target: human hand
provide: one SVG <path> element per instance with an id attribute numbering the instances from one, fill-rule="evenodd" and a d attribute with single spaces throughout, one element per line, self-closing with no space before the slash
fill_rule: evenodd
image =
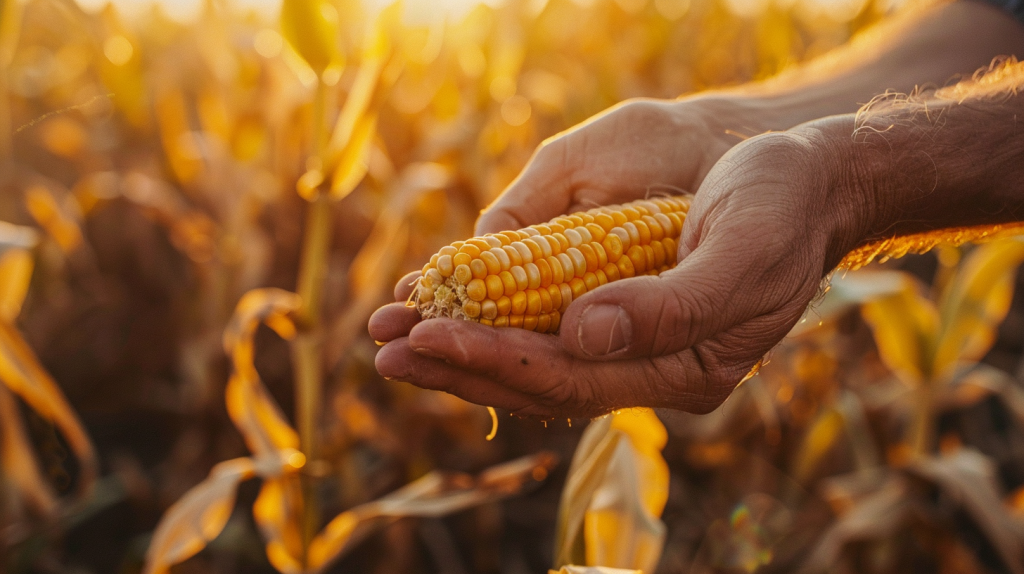
<path id="1" fill-rule="evenodd" d="M 819 289 L 821 279 L 859 239 L 871 206 L 842 181 L 846 173 L 827 136 L 814 126 L 800 130 L 754 137 L 726 154 L 708 175 L 699 190 L 684 225 L 677 268 L 656 277 L 646 276 L 610 283 L 574 301 L 563 317 L 558 337 L 516 329 L 497 329 L 462 320 L 436 319 L 420 322 L 417 311 L 398 304 L 383 308 L 371 318 L 370 331 L 376 340 L 389 341 L 376 357 L 379 372 L 427 388 L 448 391 L 473 402 L 506 408 L 519 414 L 542 416 L 595 416 L 617 408 L 636 406 L 667 407 L 705 413 L 717 407 L 758 360 L 790 330 Z M 849 139 L 852 118 L 837 131 Z M 400 284 L 395 298 L 405 300 L 409 288 Z"/>
<path id="2" fill-rule="evenodd" d="M 521 174 L 479 218 L 476 228 L 477 235 L 521 228 L 566 214 L 602 205 L 623 203 L 657 194 L 678 194 L 695 190 L 716 161 L 743 138 L 738 133 L 756 134 L 767 130 L 760 102 L 751 98 L 711 94 L 679 100 L 636 99 L 624 102 L 563 133 L 550 138 L 539 147 Z"/>

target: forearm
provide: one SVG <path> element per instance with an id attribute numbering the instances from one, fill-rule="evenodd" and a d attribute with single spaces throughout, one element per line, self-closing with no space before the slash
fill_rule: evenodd
<path id="1" fill-rule="evenodd" d="M 853 112 L 877 95 L 888 91 L 909 93 L 919 86 L 943 86 L 962 77 L 968 77 L 998 56 L 1024 57 L 1024 25 L 997 8 L 979 0 L 962 0 L 958 2 L 935 5 L 905 13 L 864 32 L 849 44 L 822 57 L 763 82 L 749 84 L 724 92 L 707 95 L 712 98 L 722 97 L 744 108 L 738 117 L 749 119 L 748 136 L 767 130 L 783 130 L 816 118 Z"/>
<path id="2" fill-rule="evenodd" d="M 1024 88 L 1024 64 L 1011 64 L 975 82 L 966 82 L 917 98 L 895 97 L 879 102 L 855 115 L 850 114 L 823 119 L 794 128 L 793 133 L 803 134 L 822 149 L 823 163 L 828 166 L 831 211 L 836 227 L 831 258 L 841 257 L 846 251 L 871 240 L 941 228 L 1024 221 L 1024 96 L 1017 93 Z"/>

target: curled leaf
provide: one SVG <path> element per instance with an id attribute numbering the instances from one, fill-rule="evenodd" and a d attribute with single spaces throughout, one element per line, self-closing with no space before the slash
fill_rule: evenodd
<path id="1" fill-rule="evenodd" d="M 661 453 L 667 439 L 667 432 L 654 413 L 648 409 L 633 409 L 614 413 L 591 423 L 577 447 L 560 504 L 556 535 L 556 568 L 568 564 L 605 564 L 618 567 L 639 568 L 653 571 L 661 554 L 665 531 L 660 516 L 667 501 L 669 472 Z"/>
<path id="2" fill-rule="evenodd" d="M 6 388 L 0 384 L 0 468 L 17 489 L 19 495 L 26 501 L 29 506 L 43 515 L 49 515 L 57 507 L 56 495 L 46 480 L 33 453 L 14 399 Z"/>
<path id="3" fill-rule="evenodd" d="M 52 422 L 58 427 L 81 464 L 81 491 L 88 491 L 96 477 L 97 462 L 93 446 L 84 428 L 59 387 L 38 361 L 34 353 L 18 331 L 6 320 L 0 318 L 0 381 L 21 398 L 42 417 Z"/>
<path id="4" fill-rule="evenodd" d="M 360 540 L 373 529 L 400 517 L 439 517 L 518 493 L 529 484 L 544 480 L 558 460 L 551 452 L 541 452 L 492 467 L 486 470 L 475 479 L 465 474 L 434 471 L 382 498 L 353 508 L 335 517 L 311 542 L 308 553 L 308 567 L 314 571 L 320 571 L 353 547 Z"/>
<path id="5" fill-rule="evenodd" d="M 253 459 L 245 457 L 222 462 L 213 467 L 207 479 L 195 486 L 165 512 L 155 531 L 146 556 L 145 574 L 164 574 L 174 565 L 196 554 L 221 533 L 233 510 L 238 484 L 256 475 L 256 465 Z"/>
<path id="6" fill-rule="evenodd" d="M 231 357 L 234 371 L 227 385 L 226 396 L 228 412 L 252 453 L 258 457 L 288 449 L 297 449 L 299 444 L 298 435 L 281 412 L 273 398 L 262 383 L 253 363 L 254 353 L 253 337 L 259 324 L 264 323 L 287 335 L 294 331 L 289 315 L 300 307 L 299 295 L 278 289 L 269 288 L 253 290 L 245 294 L 239 302 L 224 336 L 224 349 Z"/>

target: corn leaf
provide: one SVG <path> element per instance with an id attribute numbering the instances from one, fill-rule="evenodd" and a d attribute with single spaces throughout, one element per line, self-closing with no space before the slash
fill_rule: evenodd
<path id="1" fill-rule="evenodd" d="M 981 245 L 968 256 L 942 294 L 939 304 L 942 329 L 938 338 L 934 369 L 935 376 L 950 378 L 952 369 L 959 363 L 978 361 L 990 349 L 995 340 L 997 329 L 1009 310 L 1014 288 L 1016 270 L 1024 260 L 1024 240 L 1012 238 Z"/>
<path id="2" fill-rule="evenodd" d="M 960 449 L 951 455 L 939 458 L 929 457 L 920 459 L 907 469 L 909 473 L 922 477 L 936 484 L 949 499 L 962 506 L 985 535 L 1002 560 L 1008 572 L 1015 574 L 1024 574 L 1024 563 L 1020 562 L 1024 554 L 1024 522 L 1014 518 L 1003 504 L 997 485 L 995 464 L 981 453 L 968 449 Z"/>
<path id="3" fill-rule="evenodd" d="M 162 574 L 168 572 L 170 567 L 196 554 L 221 533 L 233 510 L 238 486 L 241 482 L 256 475 L 257 468 L 253 459 L 245 457 L 222 462 L 213 467 L 207 479 L 195 486 L 166 511 L 156 529 L 146 555 L 145 574 Z"/>
<path id="4" fill-rule="evenodd" d="M 234 370 L 226 389 L 226 397 L 228 412 L 252 453 L 257 456 L 275 454 L 279 451 L 298 448 L 299 442 L 298 436 L 280 410 L 273 398 L 262 383 L 253 363 L 254 353 L 253 337 L 259 324 L 264 323 L 273 328 L 282 336 L 289 339 L 294 333 L 294 327 L 288 315 L 300 307 L 299 295 L 278 289 L 268 288 L 253 290 L 245 294 L 239 302 L 224 336 L 224 349 L 231 357 Z"/>
<path id="5" fill-rule="evenodd" d="M 667 440 L 667 431 L 650 409 L 633 409 L 614 413 L 592 422 L 581 439 L 574 456 L 560 504 L 556 528 L 555 567 L 584 563 L 653 570 L 660 556 L 664 537 L 664 527 L 659 518 L 667 501 L 669 472 L 660 452 Z"/>
<path id="6" fill-rule="evenodd" d="M 357 121 L 353 131 L 340 156 L 332 178 L 330 194 L 336 200 L 342 199 L 354 190 L 366 175 L 371 148 L 376 131 L 377 119 L 375 114 L 366 114 Z"/>
<path id="7" fill-rule="evenodd" d="M 806 483 L 821 460 L 832 448 L 843 429 L 843 416 L 834 408 L 829 406 L 822 409 L 806 431 L 796 455 L 792 473 L 795 479 L 802 483 Z"/>
<path id="8" fill-rule="evenodd" d="M 558 460 L 551 452 L 541 452 L 489 468 L 475 478 L 464 474 L 434 471 L 382 498 L 353 508 L 335 517 L 311 542 L 308 553 L 310 570 L 317 571 L 324 569 L 350 549 L 370 531 L 401 517 L 437 517 L 461 511 L 471 507 L 500 499 L 519 492 L 529 485 L 545 479 Z"/>
<path id="9" fill-rule="evenodd" d="M 341 65 L 342 54 L 339 49 L 339 24 L 337 10 L 331 3 L 324 0 L 283 0 L 280 18 L 281 31 L 284 38 L 292 48 L 319 77 L 330 65 Z"/>
<path id="10" fill-rule="evenodd" d="M 32 350 L 19 333 L 8 321 L 0 319 L 0 381 L 21 398 L 42 417 L 52 422 L 58 427 L 81 464 L 81 490 L 85 493 L 91 486 L 96 477 L 97 463 L 94 448 L 84 429 L 60 388 L 40 364 Z"/>
<path id="11" fill-rule="evenodd" d="M 6 475 L 17 489 L 18 495 L 24 499 L 28 506 L 44 516 L 51 514 L 56 507 L 57 501 L 56 495 L 45 478 L 34 455 L 14 398 L 4 386 L 0 384 L 0 474 Z"/>
<path id="12" fill-rule="evenodd" d="M 862 308 L 862 315 L 871 328 L 881 357 L 888 367 L 909 385 L 915 386 L 931 379 L 935 340 L 939 327 L 938 313 L 933 304 L 918 293 L 915 283 L 907 278 L 900 292 L 865 304 Z"/>
<path id="13" fill-rule="evenodd" d="M 362 59 L 355 79 L 333 129 L 325 153 L 327 169 L 333 171 L 346 149 L 350 147 L 360 121 L 366 116 L 372 114 L 371 109 L 381 101 L 382 80 L 391 80 L 381 76 L 391 56 L 391 44 L 387 34 L 400 7 L 398 2 L 383 11 L 375 23 L 373 29 L 368 35 L 362 51 Z"/>
<path id="14" fill-rule="evenodd" d="M 25 194 L 26 208 L 36 221 L 59 246 L 63 252 L 69 253 L 77 248 L 82 242 L 83 238 L 78 219 L 78 214 L 72 212 L 67 205 L 62 205 L 48 188 L 36 185 L 26 190 Z"/>
<path id="15" fill-rule="evenodd" d="M 561 570 L 549 570 L 547 574 L 644 574 L 639 570 L 625 570 L 621 568 L 607 568 L 603 566 L 563 566 Z"/>
<path id="16" fill-rule="evenodd" d="M 583 527 L 586 514 L 594 494 L 603 483 L 605 472 L 619 442 L 625 438 L 623 433 L 611 432 L 611 416 L 606 416 L 591 422 L 578 443 L 561 497 L 556 525 L 555 548 L 555 568 L 559 568 L 565 564 L 582 563 L 586 561 Z"/>
<path id="17" fill-rule="evenodd" d="M 37 242 L 35 230 L 25 227 L 17 227 L 0 221 L 0 319 L 13 323 L 19 314 L 28 290 L 33 269 L 33 259 L 30 250 Z"/>
<path id="18" fill-rule="evenodd" d="M 844 312 L 854 307 L 876 299 L 896 293 L 902 288 L 905 276 L 902 272 L 878 270 L 861 270 L 855 272 L 837 273 L 830 279 L 827 291 L 818 299 L 810 304 L 799 322 L 793 328 L 787 336 L 797 336 L 813 330 L 823 323 L 837 317 Z"/>
<path id="19" fill-rule="evenodd" d="M 584 519 L 584 535 L 587 564 L 638 569 L 653 572 L 661 555 L 666 529 L 660 518 L 668 498 L 669 468 L 660 453 L 667 441 L 667 432 L 654 413 L 648 409 L 638 409 L 613 414 L 611 424 L 611 432 L 621 432 L 629 439 L 619 441 L 605 470 L 604 480 L 594 493 Z"/>
<path id="20" fill-rule="evenodd" d="M 268 559 L 276 569 L 284 574 L 303 572 L 303 545 L 301 525 L 302 510 L 301 506 L 303 501 L 299 476 L 295 474 L 281 476 L 265 479 L 258 497 L 253 506 L 253 516 L 266 542 L 265 547 Z"/>
<path id="21" fill-rule="evenodd" d="M 905 477 L 893 473 L 881 477 L 856 475 L 853 479 L 857 490 L 861 491 L 848 511 L 826 530 L 815 546 L 807 560 L 797 572 L 801 574 L 820 574 L 833 571 L 842 550 L 848 543 L 887 537 L 902 528 L 914 511 L 914 501 L 908 494 L 909 489 Z"/>

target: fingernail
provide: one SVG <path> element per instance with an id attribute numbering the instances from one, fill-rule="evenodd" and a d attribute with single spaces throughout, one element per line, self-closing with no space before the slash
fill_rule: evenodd
<path id="1" fill-rule="evenodd" d="M 602 304 L 593 306 L 585 310 L 579 324 L 578 331 L 578 342 L 585 353 L 595 356 L 611 354 L 626 347 L 631 342 L 631 322 L 627 313 L 621 308 L 615 305 Z"/>

